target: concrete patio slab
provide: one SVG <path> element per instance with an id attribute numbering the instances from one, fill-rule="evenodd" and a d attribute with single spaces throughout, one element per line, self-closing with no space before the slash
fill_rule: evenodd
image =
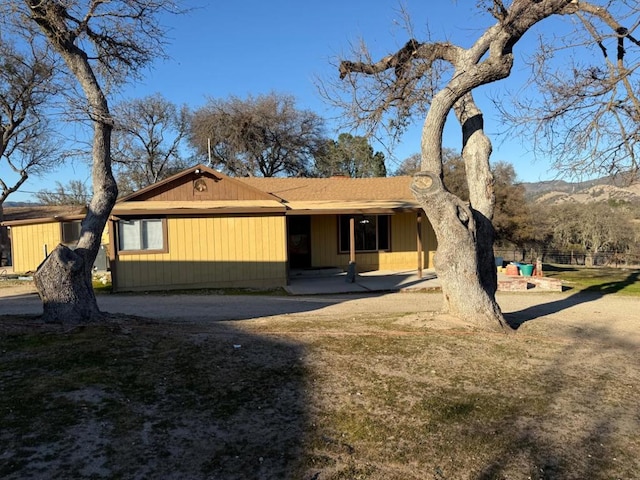
<path id="1" fill-rule="evenodd" d="M 349 293 L 387 292 L 410 291 L 438 291 L 441 287 L 440 281 L 437 277 L 434 270 L 424 270 L 421 278 L 415 269 L 408 271 L 378 271 L 361 273 L 357 274 L 354 282 L 348 282 L 346 272 L 332 271 L 327 274 L 313 274 L 291 275 L 289 284 L 285 289 L 290 295 L 303 295 Z"/>

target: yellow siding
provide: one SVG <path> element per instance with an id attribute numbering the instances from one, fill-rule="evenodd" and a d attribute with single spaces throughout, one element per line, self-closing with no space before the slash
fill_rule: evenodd
<path id="1" fill-rule="evenodd" d="M 336 215 L 320 215 L 311 217 L 311 254 L 313 267 L 327 267 L 348 265 L 348 256 L 338 255 L 338 223 Z"/>
<path id="2" fill-rule="evenodd" d="M 425 259 L 428 263 L 425 263 L 425 268 L 435 268 L 433 262 L 433 256 L 435 255 L 437 248 L 437 244 L 438 244 L 435 232 L 429 221 L 423 216 L 423 228 L 422 230 L 423 246 L 425 253 Z"/>
<path id="3" fill-rule="evenodd" d="M 61 227 L 59 222 L 15 226 L 11 227 L 13 271 L 22 273 L 30 271 L 35 271 L 39 265 L 45 258 L 45 252 L 50 253 L 61 241 Z"/>
<path id="4" fill-rule="evenodd" d="M 62 228 L 60 222 L 51 222 L 46 223 L 12 226 L 11 230 L 12 246 L 12 253 L 13 271 L 22 273 L 30 271 L 35 271 L 45 257 L 45 250 L 48 255 L 58 244 L 62 242 Z M 109 236 L 106 226 L 101 238 L 103 244 L 109 244 Z"/>
<path id="5" fill-rule="evenodd" d="M 250 287 L 276 287 L 286 285 L 286 248 L 284 216 L 246 217 L 185 218 L 167 218 L 168 253 L 119 255 L 117 266 L 117 290 L 151 290 L 185 288 Z"/>
<path id="6" fill-rule="evenodd" d="M 101 238 L 101 243 L 105 245 L 108 245 L 109 243 L 109 233 L 108 229 L 109 225 L 108 222 L 104 229 Z"/>
<path id="7" fill-rule="evenodd" d="M 401 213 L 391 216 L 391 251 L 385 251 L 366 253 L 356 253 L 356 261 L 359 271 L 374 270 L 417 270 L 418 259 L 417 254 L 417 213 Z M 317 268 L 324 267 L 336 267 L 347 268 L 349 261 L 349 254 L 342 254 L 338 252 L 338 221 L 335 215 L 311 216 L 311 244 L 312 266 Z M 436 249 L 435 235 L 431 226 L 423 214 L 422 238 L 423 246 L 423 268 L 433 268 L 432 259 Z"/>

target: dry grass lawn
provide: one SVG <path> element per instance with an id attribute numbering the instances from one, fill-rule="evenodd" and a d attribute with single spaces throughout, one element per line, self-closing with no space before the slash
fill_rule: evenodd
<path id="1" fill-rule="evenodd" d="M 0 317 L 0 478 L 11 480 L 36 478 L 183 479 L 403 479 L 633 479 L 640 473 L 640 361 L 636 311 L 623 329 L 611 327 L 602 306 L 594 302 L 591 317 L 564 322 L 561 308 L 552 320 L 528 321 L 513 335 L 488 334 L 436 313 L 380 313 L 372 299 L 371 313 L 323 315 L 315 311 L 233 322 L 202 323 L 156 321 L 121 316 L 108 325 L 73 328 L 41 325 L 34 317 Z"/>

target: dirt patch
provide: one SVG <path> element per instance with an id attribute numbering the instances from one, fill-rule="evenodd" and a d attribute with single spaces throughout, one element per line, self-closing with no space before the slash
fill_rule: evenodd
<path id="1" fill-rule="evenodd" d="M 27 281 L 10 281 L 6 280 L 1 282 L 0 283 L 0 298 L 4 297 L 8 297 L 27 294 L 34 293 L 38 293 L 33 282 Z"/>
<path id="2" fill-rule="evenodd" d="M 637 299 L 611 296 L 538 294 L 501 294 L 499 300 L 509 320 L 519 328 L 515 335 L 489 334 L 439 313 L 441 295 L 411 293 L 361 297 L 298 299 L 292 301 L 251 298 L 211 298 L 210 311 L 234 308 L 239 320 L 188 319 L 189 296 L 169 297 L 174 318 L 145 319 L 121 315 L 108 325 L 73 328 L 43 325 L 34 317 L 0 317 L 0 476 L 7 479 L 52 478 L 155 478 L 428 479 L 487 479 L 518 478 L 573 479 L 634 478 L 640 470 L 640 411 L 637 405 L 640 375 Z M 141 297 L 138 315 L 145 314 L 144 301 L 157 308 L 160 297 Z M 271 309 L 268 317 L 254 316 L 258 308 Z"/>

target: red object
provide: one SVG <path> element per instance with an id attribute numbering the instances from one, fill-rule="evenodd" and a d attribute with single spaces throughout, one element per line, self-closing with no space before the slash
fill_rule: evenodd
<path id="1" fill-rule="evenodd" d="M 506 268 L 506 275 L 514 276 L 518 276 L 519 274 L 517 265 L 508 264 Z"/>

